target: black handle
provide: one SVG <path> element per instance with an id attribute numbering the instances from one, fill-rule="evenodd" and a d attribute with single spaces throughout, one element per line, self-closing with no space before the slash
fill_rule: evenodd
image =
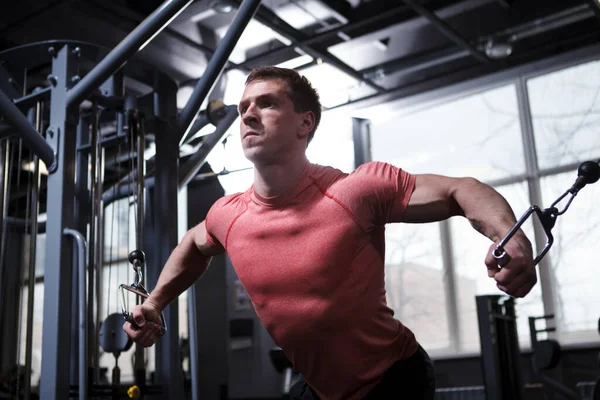
<path id="1" fill-rule="evenodd" d="M 143 251 L 139 250 L 134 250 L 129 254 L 128 259 L 130 263 L 135 265 L 135 261 L 140 261 L 141 264 L 145 263 L 145 255 Z"/>

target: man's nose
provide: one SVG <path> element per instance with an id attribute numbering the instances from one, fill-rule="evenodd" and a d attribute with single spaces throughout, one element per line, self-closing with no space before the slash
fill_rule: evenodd
<path id="1" fill-rule="evenodd" d="M 244 124 L 249 125 L 249 124 L 258 122 L 259 120 L 258 116 L 256 112 L 256 108 L 252 105 L 250 105 L 243 115 L 242 118 Z"/>

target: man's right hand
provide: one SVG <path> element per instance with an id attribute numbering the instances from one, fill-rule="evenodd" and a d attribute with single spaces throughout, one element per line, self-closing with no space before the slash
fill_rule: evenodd
<path id="1" fill-rule="evenodd" d="M 164 333 L 161 329 L 161 312 L 158 307 L 155 306 L 151 303 L 147 302 L 137 306 L 132 311 L 132 317 L 135 323 L 125 322 L 123 328 L 127 335 L 135 342 L 145 347 L 151 347 Z"/>

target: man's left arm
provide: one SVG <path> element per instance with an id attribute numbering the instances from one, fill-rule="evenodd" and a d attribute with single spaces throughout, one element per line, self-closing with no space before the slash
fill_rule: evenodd
<path id="1" fill-rule="evenodd" d="M 512 259 L 508 264 L 500 269 L 492 253 L 497 244 L 516 223 L 515 215 L 507 201 L 493 188 L 473 178 L 453 178 L 430 174 L 416 175 L 414 188 L 403 217 L 403 222 L 416 223 L 439 221 L 455 216 L 464 216 L 476 230 L 490 239 L 494 242 L 489 248 L 485 261 L 488 271 L 488 275 L 496 280 L 499 289 L 515 297 L 523 297 L 528 293 L 537 281 L 536 271 L 533 262 L 533 255 L 531 243 L 523 232 L 519 231 L 506 245 L 505 249 Z"/>

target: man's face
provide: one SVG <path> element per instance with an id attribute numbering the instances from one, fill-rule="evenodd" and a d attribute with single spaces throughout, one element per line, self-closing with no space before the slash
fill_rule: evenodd
<path id="1" fill-rule="evenodd" d="M 240 133 L 245 156 L 252 162 L 270 164 L 292 154 L 305 146 L 304 133 L 305 127 L 304 114 L 294 112 L 294 106 L 287 94 L 287 84 L 284 80 L 274 79 L 272 80 L 259 80 L 249 83 L 244 90 L 238 109 L 241 118 L 240 127 Z"/>

